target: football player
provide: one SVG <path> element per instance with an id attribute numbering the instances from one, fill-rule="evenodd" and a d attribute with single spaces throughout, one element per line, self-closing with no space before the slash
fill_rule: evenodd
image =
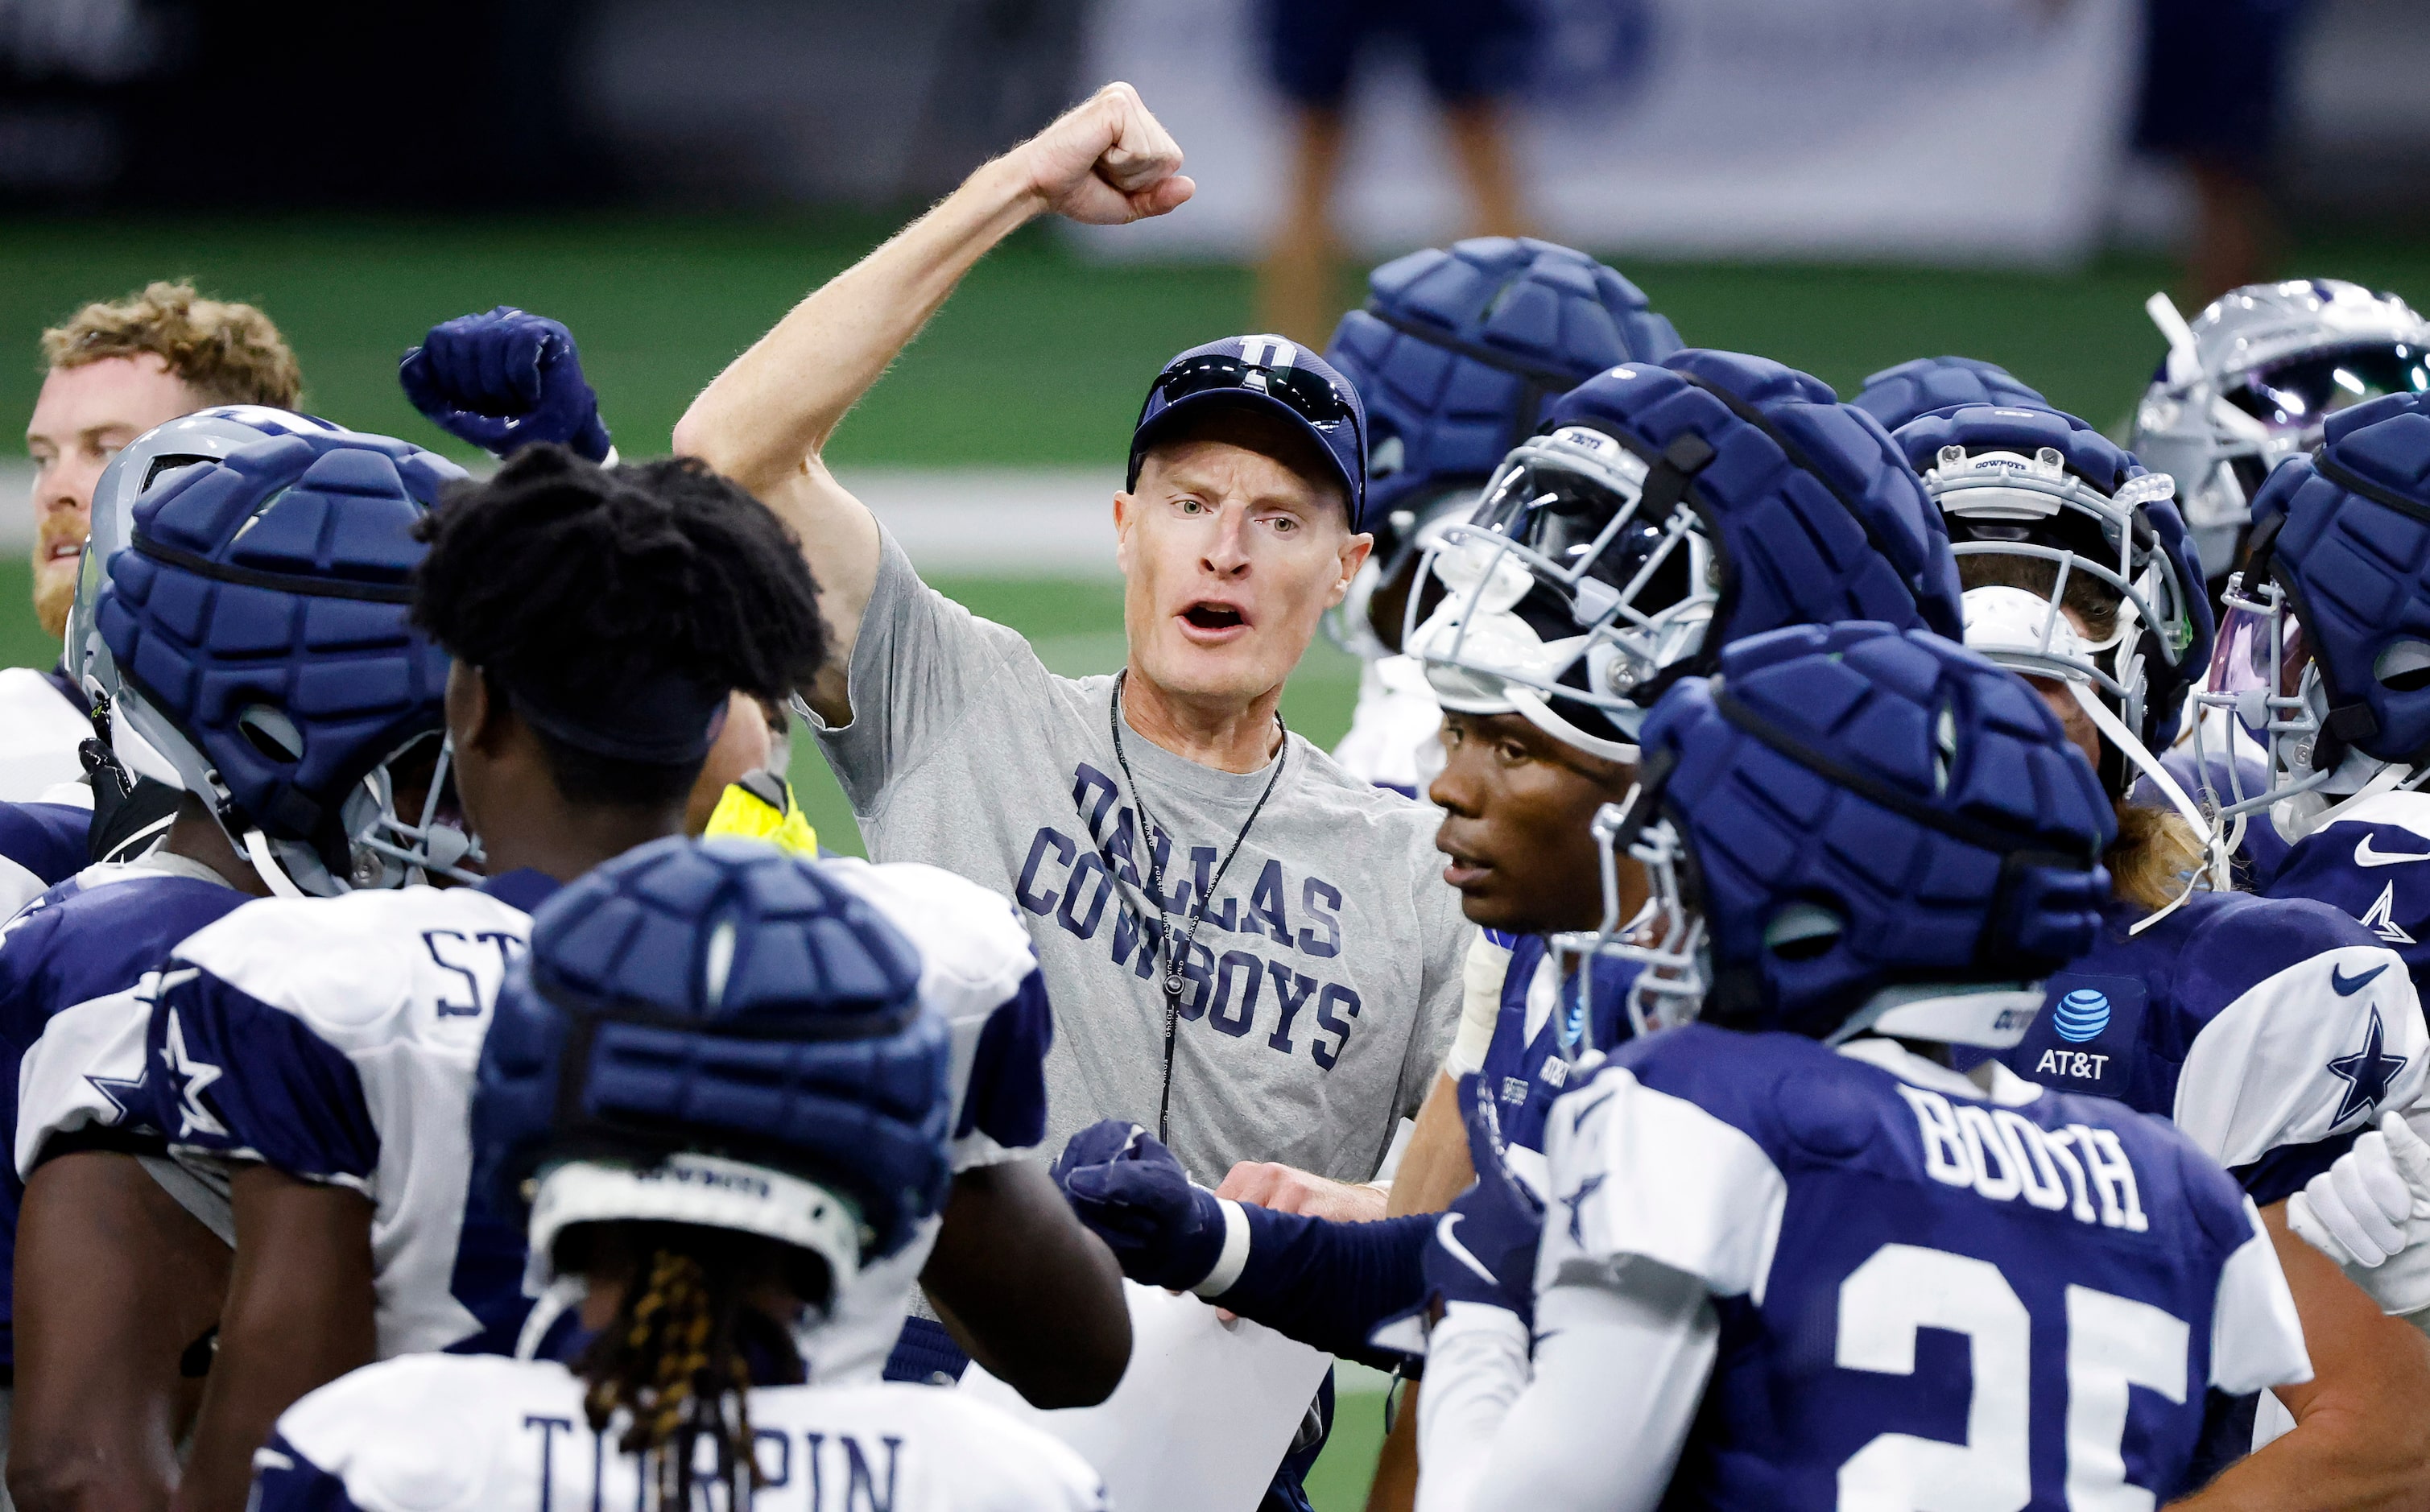
<path id="1" fill-rule="evenodd" d="M 2255 496 L 2276 465 L 2320 445 L 2330 415 L 2380 395 L 2430 391 L 2430 325 L 2400 298 L 2338 280 L 2302 279 L 2232 289 L 2187 323 L 2165 294 L 2155 294 L 2147 306 L 2169 348 L 2135 415 L 2131 446 L 2146 465 L 2177 480 L 2184 515 L 2214 589 L 2242 563 Z"/>
<path id="2" fill-rule="evenodd" d="M 143 984 L 180 939 L 254 897 L 398 886 L 463 857 L 463 835 L 435 822 L 444 658 L 408 627 L 403 601 L 423 510 L 461 470 L 404 442 L 345 432 L 286 411 L 235 406 L 174 420 L 120 449 L 97 489 L 93 568 L 77 593 L 79 680 L 104 710 L 115 749 L 95 776 L 118 781 L 123 758 L 175 798 L 159 848 L 136 862 L 93 864 L 43 895 L 0 932 L 0 1047 L 13 1159 L 0 1211 L 0 1263 L 15 1257 L 17 1406 L 8 1470 L 21 1506 L 158 1504 L 175 1477 L 182 1357 L 211 1329 L 227 1267 L 225 1238 L 188 1213 L 156 1132 L 133 1110 L 142 1072 Z"/>
<path id="3" fill-rule="evenodd" d="M 1367 490 L 1376 544 L 1324 624 L 1331 639 L 1364 661 L 1352 725 L 1333 756 L 1353 775 L 1418 797 L 1439 766 L 1441 718 L 1418 662 L 1401 652 L 1408 595 L 1419 562 L 1444 523 L 1473 511 L 1481 490 L 1511 450 L 1533 434 L 1558 396 L 1603 370 L 1629 361 L 1656 362 L 1681 348 L 1675 331 L 1630 281 L 1583 254 L 1538 241 L 1479 238 L 1395 258 L 1371 273 L 1367 304 L 1342 317 L 1324 354 L 1365 400 L 1369 430 Z"/>
<path id="4" fill-rule="evenodd" d="M 1493 1157 L 1490 1104 L 1480 1104 L 1480 1183 L 1440 1220 L 1423 1263 L 1433 1299 L 1421 1429 L 1423 1509 L 1881 1506 L 2148 1507 L 2184 1492 L 2211 1393 L 2301 1389 L 2311 1372 L 2278 1257 L 2249 1199 L 2178 1130 L 2109 1101 L 2035 1089 L 1991 1061 L 1972 1077 L 1951 1069 L 1954 1047 L 2004 1047 L 2039 1005 L 2039 975 L 2065 965 L 2100 929 L 2113 807 L 2051 710 L 2013 675 L 1929 634 L 1854 624 L 1787 629 L 1726 647 L 1716 676 L 1677 681 L 1642 723 L 1642 788 L 1612 827 L 1646 869 L 1654 903 L 1635 935 L 1606 934 L 1596 947 L 1641 966 L 1628 1006 L 1640 1032 L 1554 1105 L 1545 1140 L 1550 1201 L 1540 1207 Z"/>
<path id="5" fill-rule="evenodd" d="M 2159 660 L 2148 676 L 2156 677 L 2161 692 L 2145 692 L 2146 715 L 2155 728 L 2139 737 L 2133 747 L 2158 758 L 2160 773 L 2138 756 L 2131 771 L 2121 772 L 2136 803 L 2169 808 L 2190 795 L 2262 789 L 2267 776 L 2247 744 L 2231 755 L 2216 732 L 2208 749 L 2198 749 L 2187 713 L 2153 701 L 2164 697 L 2184 700 L 2189 684 L 2182 647 L 2146 642 L 2133 648 L 2134 658 Z M 1955 356 L 1912 360 L 1871 375 L 1852 404 L 1871 413 L 1893 433 L 1921 417 L 1972 407 L 2042 411 L 2056 409 L 2043 396 L 1995 364 Z M 2273 876 L 2287 851 L 2286 841 L 2267 823 L 2230 824 L 2225 831 L 2231 876 L 2239 889 L 2259 889 Z M 2180 577 L 2190 548 L 2180 513 L 2165 560 L 2176 563 L 2171 573 Z M 1994 532 L 2024 529 L 2021 522 L 1992 523 Z M 2190 617 L 2179 621 L 2175 638 L 2191 635 Z M 2205 830 L 2212 826 L 2206 811 L 2189 822 Z M 2173 739 L 2147 739 L 2159 729 L 2173 731 Z M 1913 458 L 1919 468 L 1940 465 L 1937 458 Z M 2039 517 L 2053 507 L 2042 503 L 2030 511 Z M 2063 719 L 2087 719 L 2063 708 Z M 2175 782 L 2175 799 L 2161 784 Z M 2126 747 L 2112 754 L 2126 760 Z M 1996 548 L 1978 544 L 1976 553 Z"/>
<path id="6" fill-rule="evenodd" d="M 441 322 L 399 360 L 399 385 L 419 412 L 440 429 L 503 460 L 526 446 L 552 441 L 604 466 L 619 460 L 594 391 L 584 377 L 575 339 L 562 323 L 507 306 Z M 760 835 L 803 854 L 816 854 L 817 837 L 794 803 L 785 774 L 790 748 L 785 706 L 736 691 L 686 807 L 686 833 Z"/>
<path id="7" fill-rule="evenodd" d="M 41 337 L 45 375 L 25 435 L 34 478 L 34 609 L 46 637 L 59 638 L 83 573 L 80 563 L 96 481 L 117 450 L 168 420 L 213 406 L 252 405 L 292 409 L 300 401 L 301 379 L 294 356 L 268 318 L 249 305 L 201 298 L 191 285 L 162 281 L 119 301 L 92 303 Z M 82 781 L 77 749 L 91 735 L 87 705 L 69 667 L 0 670 L 0 801 L 35 802 L 55 789 L 68 802 L 82 803 L 66 786 Z"/>
<path id="8" fill-rule="evenodd" d="M 2077 420 L 2045 407 L 1962 405 L 1922 415 L 1893 432 L 1947 518 L 1967 598 L 1967 645 L 2029 678 L 2116 799 L 2118 836 L 2104 856 L 2116 889 L 2092 948 L 2047 981 L 2043 1011 L 2002 1058 L 2017 1074 L 2055 1089 L 2112 1097 L 2172 1122 L 2239 1180 L 2283 1244 L 2286 1201 L 2388 1109 L 2408 1105 L 2421 1093 L 2430 1036 L 2403 962 L 2349 916 L 2321 903 L 2260 898 L 2223 889 L 2223 849 L 2206 814 L 2155 756 L 2173 739 L 2189 686 L 2208 664 L 2213 630 L 2198 561 L 2170 496 L 2172 485 Z M 2336 1479 L 2345 1504 L 2417 1482 L 2430 1440 L 2408 1427 L 2430 1404 L 2430 1353 L 2373 1314 L 2366 1296 L 2326 1266 L 2289 1264 L 2289 1278 L 2319 1377 L 2302 1399 L 2310 1416 L 2255 1463 L 2227 1472 L 2219 1491 Z M 2222 1465 L 2288 1427 L 2274 1402 L 2261 1402 L 2258 1432 L 2223 1414 L 2205 1448 Z M 2149 805 L 2127 798 L 2139 779 L 2167 795 Z"/>
<path id="9" fill-rule="evenodd" d="M 1100 1477 L 1065 1445 L 956 1393 L 835 1376 L 828 1367 L 843 1302 L 934 1218 L 949 1186 L 957 1035 L 930 1005 L 939 967 L 837 868 L 794 859 L 757 842 L 661 840 L 596 868 L 539 908 L 527 955 L 507 975 L 481 1054 L 473 1121 L 477 1183 L 506 1211 L 525 1211 L 533 1276 L 573 1301 L 578 1321 L 542 1358 L 515 1360 L 430 1354 L 394 1358 L 327 1385 L 289 1408 L 255 1461 L 257 1512 L 415 1506 L 427 1512 L 558 1506 L 827 1505 L 822 1488 L 894 1512 L 1102 1512 Z M 1024 934 L 1007 914 L 994 931 L 1025 956 Z"/>
<path id="10" fill-rule="evenodd" d="M 681 833 L 688 795 L 735 690 L 778 699 L 818 665 L 824 649 L 813 585 L 782 527 L 748 495 L 691 461 L 601 469 L 553 445 L 520 452 L 490 482 L 456 491 L 431 518 L 431 551 L 415 576 L 414 618 L 452 656 L 446 716 L 464 815 L 480 837 L 490 878 L 478 888 L 255 906 L 188 939 L 171 962 L 151 1015 L 147 1091 L 175 1155 L 228 1193 L 238 1240 L 220 1339 L 179 1500 L 198 1509 L 242 1506 L 253 1448 L 294 1399 L 360 1363 L 424 1349 L 506 1349 L 525 1330 L 522 1238 L 469 1182 L 464 1107 L 500 980 L 526 939 L 529 909 L 566 881 L 643 842 Z M 947 1221 L 887 1261 L 893 1289 L 856 1288 L 839 1318 L 837 1372 L 875 1371 L 894 1339 L 915 1275 L 970 1329 L 977 1356 L 1050 1405 L 1102 1398 L 1126 1363 L 1128 1339 L 1114 1265 L 1071 1219 L 1042 1171 L 1010 1156 L 1040 1137 L 1048 1010 L 1027 951 L 985 930 L 1010 920 L 1006 904 L 924 869 L 912 882 L 879 877 L 856 891 L 917 934 L 1004 946 L 982 958 L 937 948 L 966 1087 Z M 992 1238 L 1016 1257 L 980 1254 Z"/>
<path id="11" fill-rule="evenodd" d="M 2430 894 L 2405 868 L 2430 856 L 2430 797 L 2419 792 L 2430 761 L 2430 577 L 2406 565 L 2430 547 L 2430 395 L 2398 395 L 2331 416 L 2317 452 L 2284 463 L 2255 497 L 2252 558 L 2228 589 L 2229 612 L 2215 653 L 2205 704 L 2232 715 L 2235 732 L 2267 752 L 2267 785 L 2219 793 L 2255 825 L 2268 822 L 2294 844 L 2268 889 L 2272 896 L 2315 898 L 2348 912 L 2405 958 L 2419 985 L 2430 968 Z"/>
<path id="12" fill-rule="evenodd" d="M 1636 780 L 1635 731 L 1652 696 L 1675 677 L 1710 665 L 1726 640 L 1788 624 L 1853 618 L 1955 630 L 1959 616 L 1955 569 L 1931 502 L 1881 431 L 1811 378 L 1758 357 L 1687 351 L 1657 366 L 1626 365 L 1592 378 L 1555 404 L 1545 435 L 1521 442 L 1495 475 L 1473 520 L 1449 527 L 1413 575 L 1419 603 L 1434 606 L 1407 639 L 1444 706 L 1446 762 L 1430 793 L 1445 814 L 1438 839 L 1467 916 L 1489 930 L 1470 955 L 1464 1020 L 1390 1196 L 1396 1216 L 1437 1211 L 1473 1178 L 1456 1086 L 1481 1075 L 1523 1179 L 1540 1181 L 1541 1120 L 1598 1019 L 1598 1044 L 1625 1036 L 1618 1004 L 1629 972 L 1605 964 L 1591 983 L 1556 955 L 1550 937 L 1595 925 L 1605 856 L 1588 832 L 1593 812 Z M 1327 1349 L 1359 1354 L 1375 1321 L 1412 1304 L 1427 1217 L 1347 1225 L 1244 1206 L 1190 1187 L 1177 1160 L 1129 1124 L 1108 1121 L 1074 1138 L 1057 1167 L 1067 1194 L 1140 1281 L 1193 1288 L 1230 1308 Z M 1644 896 L 1633 864 L 1620 863 L 1611 907 L 1625 919 Z"/>

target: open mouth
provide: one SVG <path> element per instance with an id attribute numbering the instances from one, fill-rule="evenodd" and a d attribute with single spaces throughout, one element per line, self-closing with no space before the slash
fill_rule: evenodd
<path id="1" fill-rule="evenodd" d="M 1229 606 L 1211 603 L 1194 604 L 1183 612 L 1183 618 L 1194 627 L 1202 630 L 1218 631 L 1238 627 L 1245 623 L 1244 618 L 1237 608 Z"/>
<path id="2" fill-rule="evenodd" d="M 1447 885 L 1463 889 L 1482 882 L 1492 872 L 1490 865 L 1469 855 L 1444 845 L 1439 836 L 1436 848 L 1447 857 L 1442 875 Z"/>

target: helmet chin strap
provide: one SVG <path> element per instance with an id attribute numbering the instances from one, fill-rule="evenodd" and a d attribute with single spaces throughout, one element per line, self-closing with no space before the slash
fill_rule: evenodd
<path id="1" fill-rule="evenodd" d="M 1637 765 L 1640 758 L 1640 748 L 1635 744 L 1604 739 L 1584 733 L 1553 710 L 1545 699 L 1533 689 L 1514 683 L 1505 683 L 1503 695 L 1517 712 L 1550 736 L 1586 753 L 1619 763 Z"/>
<path id="2" fill-rule="evenodd" d="M 299 899 L 310 896 L 291 878 L 277 861 L 266 838 L 258 827 L 245 830 L 243 839 L 245 852 L 255 870 L 275 897 Z"/>
<path id="3" fill-rule="evenodd" d="M 2152 780 L 2171 805 L 2193 828 L 2203 844 L 2204 865 L 2212 890 L 2226 891 L 2232 888 L 2228 854 L 2220 826 L 2205 813 L 2121 720 L 2102 703 L 2088 683 L 2070 679 L 2065 686 L 2099 731 L 2126 759 Z M 2129 927 L 2130 937 L 2152 927 L 2185 904 L 2202 880 L 2199 873 L 2187 876 L 2185 885 L 2170 902 Z"/>

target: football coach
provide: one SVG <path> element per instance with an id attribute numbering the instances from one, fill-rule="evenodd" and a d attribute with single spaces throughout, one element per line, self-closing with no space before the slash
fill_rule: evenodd
<path id="1" fill-rule="evenodd" d="M 677 427 L 674 444 L 753 490 L 794 530 L 819 582 L 836 652 L 808 698 L 824 753 L 877 859 L 936 863 L 1011 897 L 1033 938 L 1054 1015 L 1047 1150 L 1095 1120 L 1121 1116 L 1159 1134 L 1200 1182 L 1218 1183 L 1240 1162 L 1272 1162 L 1329 1180 L 1299 1183 L 1276 1205 L 1380 1218 L 1335 1183 L 1366 1182 L 1427 1089 L 1457 1022 L 1468 926 L 1440 872 L 1430 810 L 1351 778 L 1279 716 L 1284 684 L 1367 555 L 1364 414 L 1355 390 L 1314 353 L 1274 336 L 1232 337 L 1181 354 L 1150 385 L 1112 509 L 1128 651 L 1123 673 L 1074 680 L 1051 673 L 1024 640 L 927 588 L 885 525 L 828 474 L 820 454 L 838 425 L 985 253 L 1021 225 L 1048 211 L 1105 225 L 1171 212 L 1192 194 L 1179 149 L 1128 85 L 1115 83 L 976 173 L 927 214 L 805 300 L 699 395 Z"/>

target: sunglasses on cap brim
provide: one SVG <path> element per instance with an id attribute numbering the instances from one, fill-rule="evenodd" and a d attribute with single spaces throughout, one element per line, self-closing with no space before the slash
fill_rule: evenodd
<path id="1" fill-rule="evenodd" d="M 1301 417 L 1318 427 L 1356 424 L 1357 417 L 1350 403 L 1332 383 L 1316 374 L 1299 369 L 1268 367 L 1220 355 L 1207 355 L 1178 363 L 1157 377 L 1151 395 L 1160 395 L 1168 407 L 1193 396 L 1208 392 L 1258 393 L 1281 402 Z"/>

